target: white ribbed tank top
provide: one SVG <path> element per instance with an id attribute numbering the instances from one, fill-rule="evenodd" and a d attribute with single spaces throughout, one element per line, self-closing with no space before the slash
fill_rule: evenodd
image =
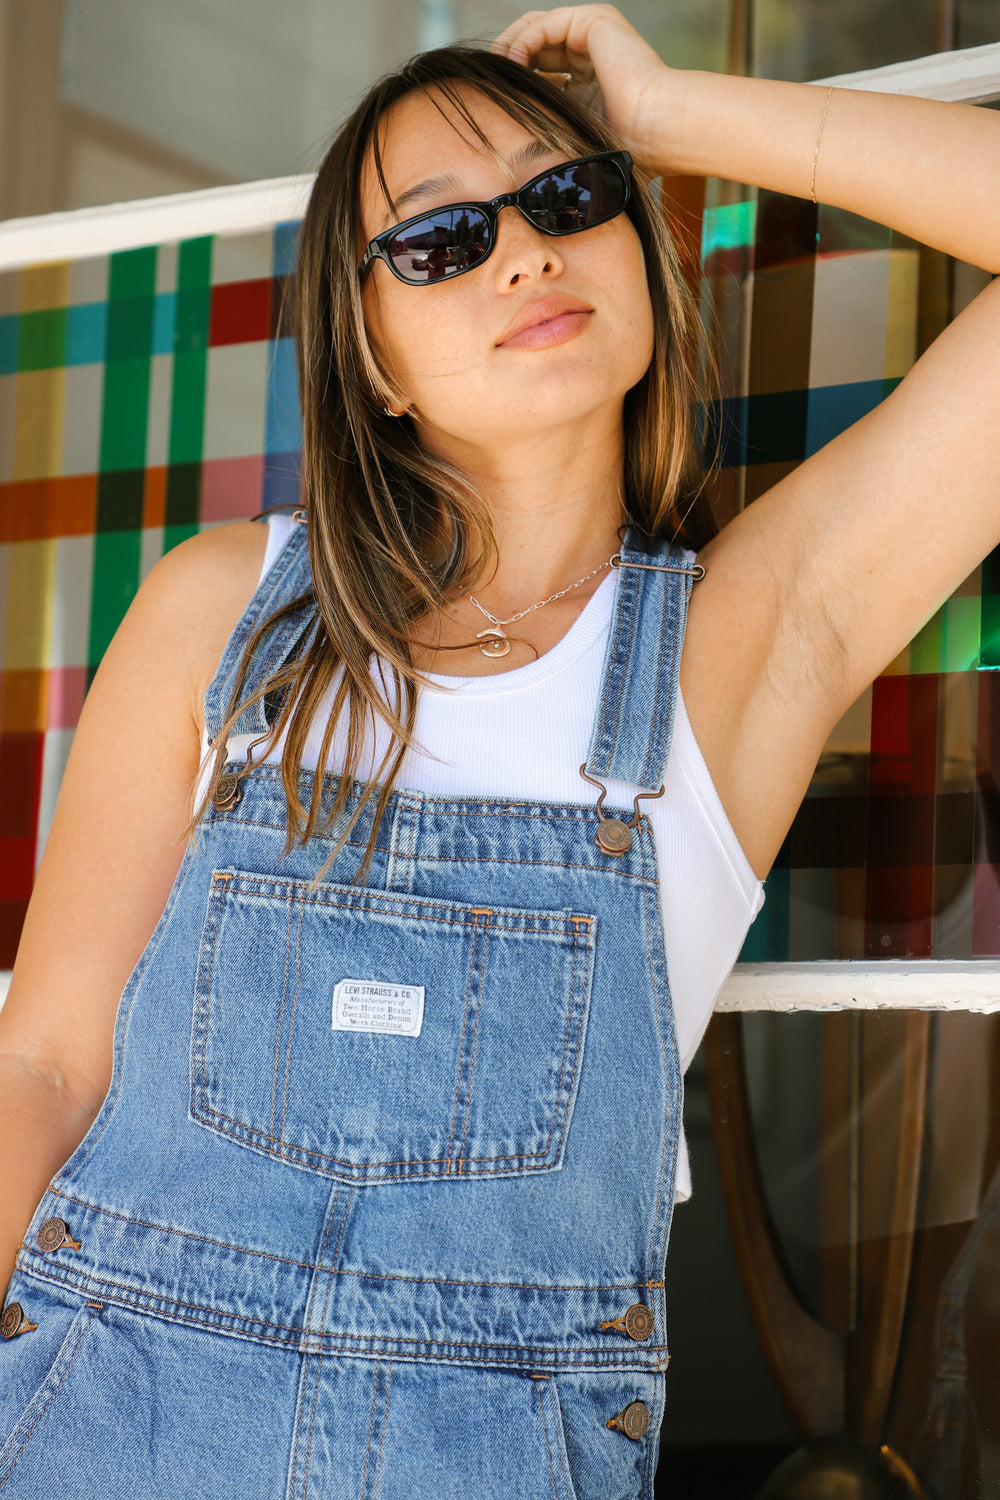
<path id="1" fill-rule="evenodd" d="M 550 651 L 527 665 L 489 676 L 461 677 L 428 674 L 431 685 L 418 693 L 415 746 L 405 756 L 395 785 L 432 795 L 588 803 L 597 795 L 579 776 L 579 766 L 585 762 L 599 694 L 617 573 L 603 580 L 567 633 Z M 653 827 L 657 850 L 668 970 L 681 1063 L 686 1070 L 702 1038 L 720 988 L 736 960 L 748 928 L 763 903 L 763 891 L 732 830 L 696 742 L 679 692 L 663 798 L 642 805 Z M 268 541 L 260 579 L 264 579 L 294 524 L 284 513 L 268 517 Z M 686 1144 L 681 1136 L 675 1196 L 679 1202 L 690 1196 L 691 1183 Z M 607 806 L 630 807 L 635 790 L 610 781 Z M 314 769 L 323 725 L 316 722 L 307 742 L 303 765 Z M 229 740 L 229 758 L 244 759 L 249 736 Z M 335 738 L 329 768 L 337 770 L 339 746 Z M 283 742 L 279 739 L 267 759 L 279 761 Z M 375 748 L 379 756 L 385 746 L 380 732 Z"/>

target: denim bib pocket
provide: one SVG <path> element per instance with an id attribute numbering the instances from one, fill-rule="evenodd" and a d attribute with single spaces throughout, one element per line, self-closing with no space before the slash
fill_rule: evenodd
<path id="1" fill-rule="evenodd" d="M 191 1043 L 190 1114 L 197 1123 L 265 1155 L 346 1183 L 381 1184 L 418 1179 L 522 1175 L 561 1167 L 580 1076 L 590 1000 L 596 918 L 572 913 L 495 908 L 343 885 L 318 886 L 251 872 L 214 871 L 201 940 Z M 352 996 L 345 1021 L 341 1000 Z"/>

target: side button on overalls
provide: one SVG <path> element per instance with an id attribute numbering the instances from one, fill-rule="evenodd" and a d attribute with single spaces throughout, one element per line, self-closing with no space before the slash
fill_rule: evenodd
<path id="1" fill-rule="evenodd" d="M 284 853 L 286 806 L 279 767 L 228 762 L 208 815 L 188 847 L 164 912 L 124 991 L 116 1019 L 112 1084 L 91 1129 L 44 1194 L 21 1247 L 0 1323 L 0 1488 L 5 1500 L 70 1493 L 96 1500 L 470 1500 L 625 1500 L 652 1496 L 667 1358 L 663 1284 L 682 1100 L 652 834 L 640 799 L 659 793 L 667 761 L 692 568 L 666 544 L 641 548 L 631 532 L 623 548 L 600 700 L 585 772 L 593 800 L 569 805 L 392 793 L 365 879 L 357 880 L 372 808 L 317 883 L 341 825 Z M 247 640 L 277 606 L 303 601 L 262 638 L 248 672 L 251 689 L 296 655 L 314 627 L 305 528 L 297 526 L 239 622 L 205 698 L 208 735 L 219 732 Z M 604 805 L 607 781 L 627 782 L 639 800 L 617 809 Z M 257 734 L 267 727 L 258 703 L 237 727 Z"/>

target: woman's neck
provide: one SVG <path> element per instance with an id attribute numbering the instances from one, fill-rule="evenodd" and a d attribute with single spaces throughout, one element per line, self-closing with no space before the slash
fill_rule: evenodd
<path id="1" fill-rule="evenodd" d="M 546 653 L 564 636 L 608 574 L 607 564 L 620 545 L 624 513 L 620 445 L 611 440 L 602 445 L 588 442 L 572 453 L 561 443 L 522 445 L 501 455 L 467 455 L 445 454 L 468 473 L 489 507 L 496 544 L 496 562 L 471 589 L 481 609 L 471 602 L 468 592 L 457 595 L 444 610 L 420 622 L 417 632 L 417 669 L 458 676 L 494 674 L 520 667 Z M 493 655 L 475 638 L 492 627 L 488 615 L 502 622 L 523 611 L 531 611 L 519 620 L 501 628 L 510 642 L 509 650 Z"/>
<path id="2" fill-rule="evenodd" d="M 499 449 L 472 451 L 434 435 L 429 444 L 468 475 L 489 508 L 496 545 L 495 567 L 480 579 L 473 593 L 497 618 L 506 618 L 575 583 L 618 550 L 625 511 L 623 500 L 623 453 L 621 424 L 597 420 L 553 433 L 519 435 Z"/>

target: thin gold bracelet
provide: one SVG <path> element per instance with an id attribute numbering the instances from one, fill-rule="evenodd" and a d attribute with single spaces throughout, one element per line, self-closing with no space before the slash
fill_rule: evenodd
<path id="1" fill-rule="evenodd" d="M 810 188 L 810 194 L 813 204 L 818 202 L 815 189 L 816 179 L 816 169 L 820 146 L 828 110 L 834 89 L 832 84 L 828 88 L 825 102 L 817 134 L 812 164 Z"/>

